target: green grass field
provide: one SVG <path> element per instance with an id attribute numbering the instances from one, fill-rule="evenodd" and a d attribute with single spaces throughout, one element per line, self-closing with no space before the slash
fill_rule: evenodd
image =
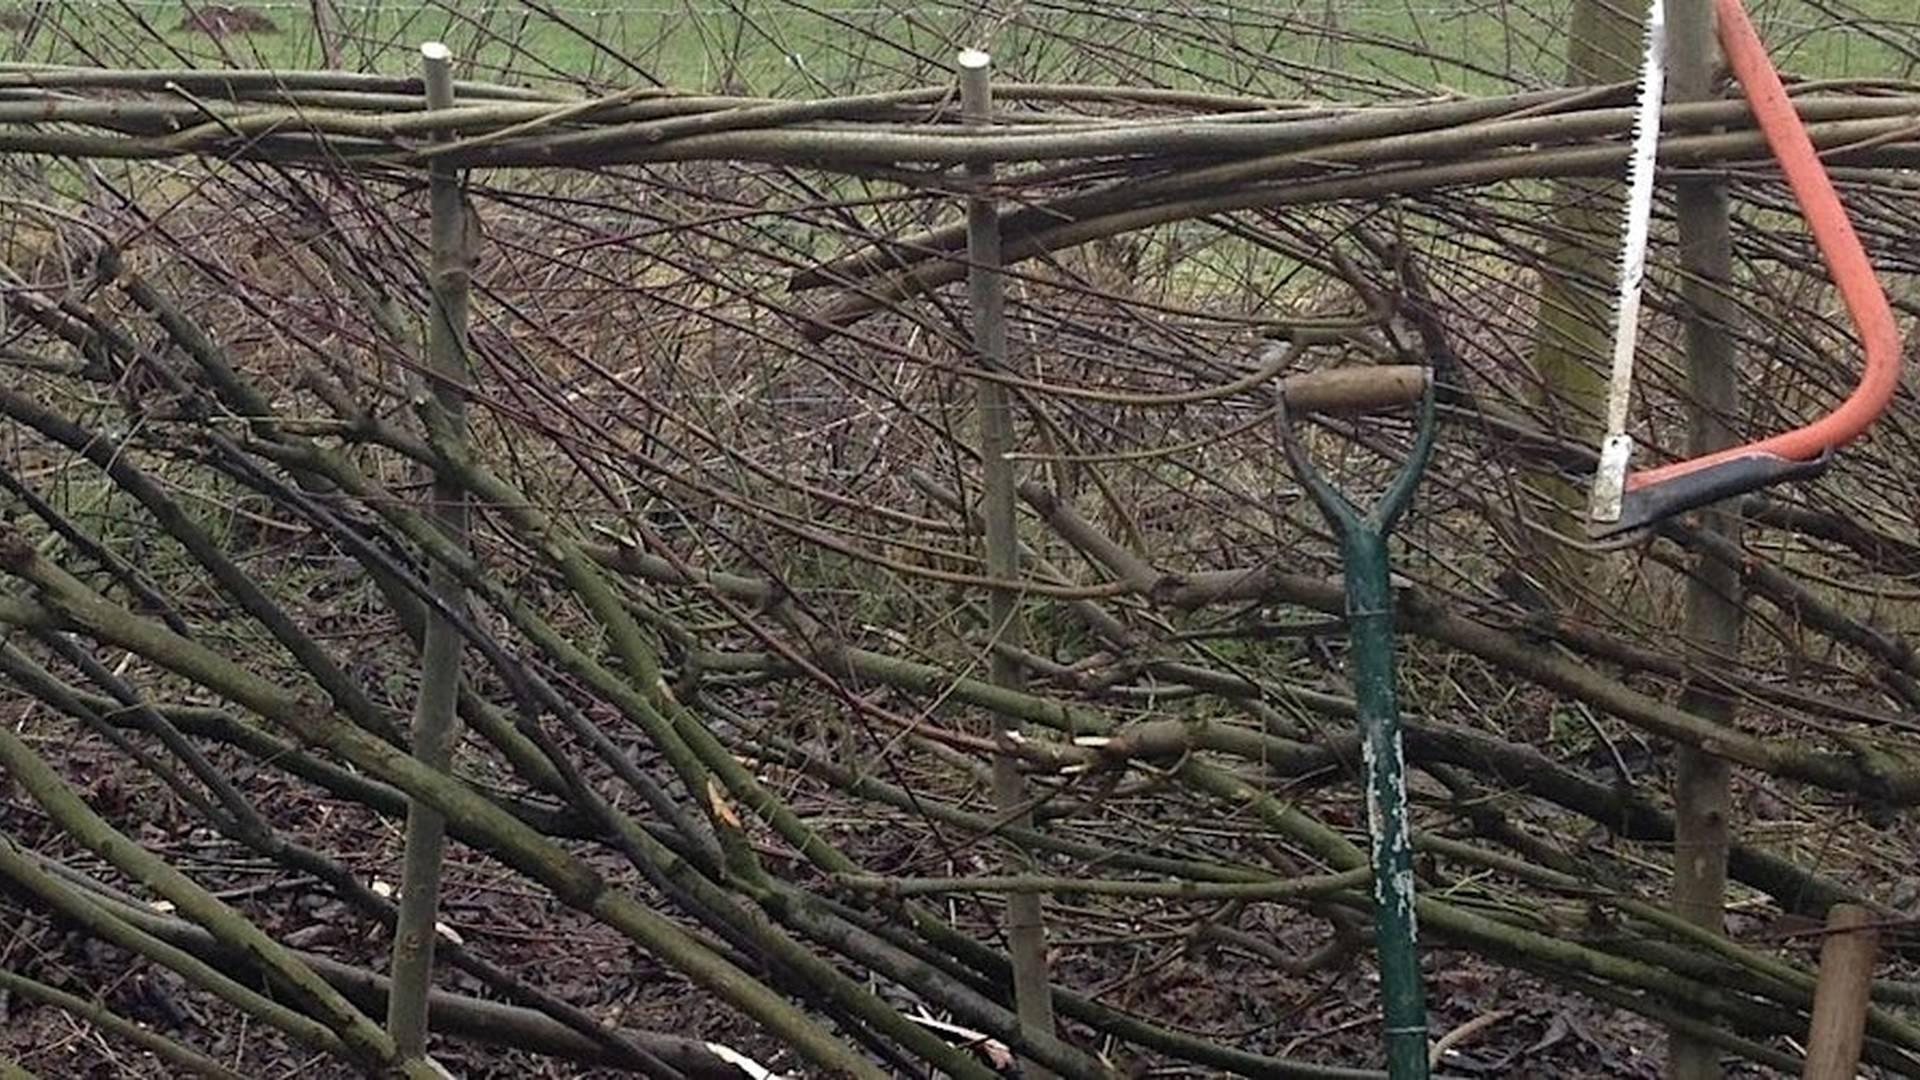
<path id="1" fill-rule="evenodd" d="M 340 0 L 335 38 L 341 65 L 362 70 L 411 71 L 418 43 L 435 38 L 451 44 L 471 77 L 524 82 L 631 84 L 651 81 L 682 88 L 783 96 L 814 96 L 924 82 L 962 45 L 988 44 L 1001 71 L 1013 78 L 1175 86 L 1285 97 L 1362 98 L 1448 88 L 1472 92 L 1557 82 L 1562 75 L 1566 0 L 1534 5 L 1367 0 L 1188 5 L 1057 1 L 1007 7 L 1003 16 L 985 16 L 961 3 L 900 0 L 893 4 L 790 0 L 515 3 Z M 278 29 L 220 38 L 182 28 L 183 5 L 147 0 L 34 3 L 0 0 L 0 17 L 11 26 L 10 59 L 132 66 L 324 67 L 325 55 L 308 3 L 276 0 L 254 4 Z M 1755 1 L 1754 11 L 1783 68 L 1807 77 L 1913 78 L 1920 63 L 1920 21 L 1909 0 L 1853 0 L 1843 11 L 1825 0 Z M 37 8 L 40 21 L 29 31 L 19 25 Z"/>

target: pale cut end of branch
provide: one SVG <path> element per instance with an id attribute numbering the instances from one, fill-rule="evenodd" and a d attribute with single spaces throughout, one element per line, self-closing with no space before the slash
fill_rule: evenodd
<path id="1" fill-rule="evenodd" d="M 991 65 L 991 57 L 989 53 L 981 50 L 969 48 L 961 51 L 957 58 L 957 65 L 964 70 L 975 70 L 987 68 Z"/>
<path id="2" fill-rule="evenodd" d="M 424 42 L 420 47 L 421 56 L 429 62 L 442 63 L 450 62 L 452 54 L 448 46 L 438 41 Z"/>

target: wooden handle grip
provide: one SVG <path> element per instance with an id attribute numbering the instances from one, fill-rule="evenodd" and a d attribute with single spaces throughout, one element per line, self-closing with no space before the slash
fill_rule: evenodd
<path id="1" fill-rule="evenodd" d="M 1358 413 L 1377 412 L 1418 401 L 1426 390 L 1430 377 L 1429 368 L 1417 365 L 1380 365 L 1342 368 L 1291 375 L 1281 381 L 1281 391 L 1289 411 L 1297 413 Z"/>

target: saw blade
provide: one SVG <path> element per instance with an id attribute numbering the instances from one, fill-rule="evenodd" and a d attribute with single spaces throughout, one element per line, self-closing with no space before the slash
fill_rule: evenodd
<path id="1" fill-rule="evenodd" d="M 1617 315 L 1606 409 L 1606 432 L 1590 498 L 1589 516 L 1595 521 L 1610 522 L 1619 520 L 1632 444 L 1626 430 L 1642 294 L 1647 262 L 1666 67 L 1665 0 L 1650 0 L 1645 30 L 1646 41 L 1632 135 L 1628 194 L 1616 310 Z"/>

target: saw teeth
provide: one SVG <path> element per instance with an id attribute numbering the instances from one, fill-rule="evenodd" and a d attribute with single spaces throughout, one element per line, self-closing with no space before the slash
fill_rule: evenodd
<path id="1" fill-rule="evenodd" d="M 1617 314 L 1609 385 L 1606 435 L 1611 444 L 1622 439 L 1626 425 L 1642 287 L 1646 271 L 1665 75 L 1665 0 L 1651 0 L 1646 21 L 1644 55 L 1630 144 L 1629 190 L 1624 217 L 1617 300 Z"/>

